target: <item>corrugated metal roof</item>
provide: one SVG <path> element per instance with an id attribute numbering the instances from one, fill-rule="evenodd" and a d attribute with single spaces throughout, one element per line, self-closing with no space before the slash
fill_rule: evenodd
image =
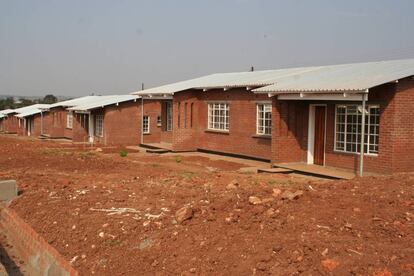
<path id="1" fill-rule="evenodd" d="M 296 74 L 303 73 L 320 67 L 308 67 L 304 68 L 297 68 L 273 70 L 269 70 L 248 72 L 226 73 L 221 73 L 209 75 L 202 77 L 157 87 L 131 93 L 138 95 L 154 95 L 171 94 L 190 89 L 204 89 L 225 88 L 248 87 L 254 88 L 257 87 L 273 84 L 277 79 L 290 76 Z"/>
<path id="2" fill-rule="evenodd" d="M 42 104 L 40 105 L 35 105 L 29 106 L 22 111 L 23 110 L 19 110 L 22 112 L 20 112 L 16 115 L 15 116 L 19 118 L 22 118 L 30 116 L 41 113 L 43 109 L 47 108 L 49 105 Z"/>
<path id="3" fill-rule="evenodd" d="M 315 70 L 280 79 L 276 83 L 272 85 L 259 88 L 252 90 L 255 92 L 283 94 L 286 93 L 312 92 L 362 92 L 379 85 L 391 82 L 396 80 L 414 75 L 414 59 L 407 59 L 403 60 L 398 60 L 374 62 L 348 64 L 327 66 L 321 67 Z"/>
<path id="4" fill-rule="evenodd" d="M 306 67 L 271 70 L 249 72 L 229 73 L 220 73 L 161 86 L 131 93 L 138 95 L 153 95 L 172 94 L 190 89 L 203 89 L 244 87 L 256 88 L 252 91 L 259 93 L 295 91 L 361 91 L 395 80 L 414 75 L 414 59 L 408 59 L 404 60 L 398 60 L 373 62 L 323 66 Z"/>
<path id="5" fill-rule="evenodd" d="M 0 114 L 6 115 L 16 112 L 12 109 L 8 109 L 0 111 Z"/>
<path id="6" fill-rule="evenodd" d="M 86 96 L 73 99 L 55 103 L 50 105 L 49 108 L 62 107 L 72 107 L 77 105 L 86 104 L 90 103 L 98 99 L 103 96 L 97 96 L 93 95 L 95 96 Z"/>
<path id="7" fill-rule="evenodd" d="M 13 112 L 18 113 L 22 113 L 32 109 L 36 109 L 37 107 L 37 109 L 46 108 L 50 105 L 47 104 L 36 104 L 32 105 L 19 108 L 13 110 Z"/>
<path id="8" fill-rule="evenodd" d="M 91 110 L 96 108 L 100 108 L 106 106 L 124 102 L 135 100 L 140 98 L 139 96 L 133 95 L 111 95 L 109 96 L 101 96 L 93 101 L 87 102 L 89 103 L 84 103 L 68 108 L 68 110 L 77 111 L 86 111 Z"/>

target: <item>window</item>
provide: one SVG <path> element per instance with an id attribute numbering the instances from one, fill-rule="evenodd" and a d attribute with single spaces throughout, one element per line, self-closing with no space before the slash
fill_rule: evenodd
<path id="1" fill-rule="evenodd" d="M 180 128 L 181 114 L 181 104 L 182 103 L 178 102 L 178 111 L 177 113 L 178 117 L 177 124 L 178 128 Z"/>
<path id="2" fill-rule="evenodd" d="M 355 153 L 359 153 L 360 151 L 361 128 L 362 120 L 362 106 L 356 105 L 336 105 L 335 146 L 335 150 L 339 151 Z M 368 154 L 378 154 L 379 134 L 379 125 L 380 111 L 379 106 L 371 105 L 365 109 L 365 125 L 364 148 L 364 152 Z"/>
<path id="3" fill-rule="evenodd" d="M 271 135 L 272 125 L 272 107 L 270 103 L 265 103 L 267 104 L 257 104 L 257 134 L 262 135 Z"/>
<path id="4" fill-rule="evenodd" d="M 187 128 L 187 105 L 189 104 L 185 103 L 184 110 L 184 128 Z"/>
<path id="5" fill-rule="evenodd" d="M 166 130 L 168 131 L 172 131 L 172 102 L 166 102 Z"/>
<path id="6" fill-rule="evenodd" d="M 67 111 L 67 126 L 65 126 L 69 129 L 72 129 L 73 127 L 73 114 L 70 110 L 68 113 Z"/>
<path id="7" fill-rule="evenodd" d="M 146 134 L 150 133 L 150 117 L 148 116 L 143 116 L 143 133 Z"/>
<path id="8" fill-rule="evenodd" d="M 209 104 L 208 105 L 208 129 L 219 130 L 223 130 L 228 131 L 229 129 L 229 104 L 223 103 L 211 103 Z"/>
<path id="9" fill-rule="evenodd" d="M 192 129 L 193 125 L 193 104 L 195 103 L 191 103 L 190 110 L 190 126 Z"/>
<path id="10" fill-rule="evenodd" d="M 157 126 L 161 126 L 162 125 L 162 121 L 161 116 L 157 116 Z"/>
<path id="11" fill-rule="evenodd" d="M 104 116 L 102 115 L 96 115 L 95 118 L 95 135 L 99 137 L 103 137 L 103 126 Z"/>

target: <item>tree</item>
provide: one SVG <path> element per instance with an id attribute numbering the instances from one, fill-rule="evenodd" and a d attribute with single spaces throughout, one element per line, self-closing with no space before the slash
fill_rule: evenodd
<path id="1" fill-rule="evenodd" d="M 52 104 L 57 102 L 58 101 L 57 97 L 51 94 L 47 94 L 49 95 L 46 95 L 43 99 L 42 103 L 47 104 Z"/>

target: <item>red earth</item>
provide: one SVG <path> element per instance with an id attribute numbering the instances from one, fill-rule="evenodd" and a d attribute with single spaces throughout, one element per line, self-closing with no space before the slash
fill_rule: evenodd
<path id="1" fill-rule="evenodd" d="M 288 175 L 255 174 L 239 172 L 243 164 L 194 156 L 178 155 L 159 155 L 128 151 L 128 157 L 121 157 L 118 149 L 90 150 L 86 147 L 0 135 L 0 179 L 14 179 L 18 181 L 21 194 L 10 206 L 53 246 L 83 275 L 178 275 L 295 275 L 414 275 L 414 174 L 359 178 L 352 180 L 324 180 Z M 176 217 L 175 213 L 184 207 L 188 217 L 182 222 Z M 284 199 L 289 192 L 303 191 L 293 199 Z"/>

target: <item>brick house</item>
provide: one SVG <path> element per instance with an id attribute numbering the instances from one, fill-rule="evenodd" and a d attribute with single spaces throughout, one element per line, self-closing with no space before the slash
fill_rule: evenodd
<path id="1" fill-rule="evenodd" d="M 138 145 L 144 141 L 151 142 L 158 142 L 163 136 L 161 130 L 161 111 L 162 101 L 156 100 L 149 100 L 143 101 L 140 97 L 132 95 L 117 95 L 113 96 L 103 96 L 87 103 L 81 104 L 68 108 L 67 111 L 73 113 L 73 141 L 87 141 L 91 143 L 110 145 Z M 144 110 L 142 110 L 142 103 L 144 103 Z"/>
<path id="2" fill-rule="evenodd" d="M 28 133 L 32 133 L 34 129 L 34 122 L 35 118 L 31 116 L 35 115 L 33 114 L 38 114 L 42 113 L 41 109 L 49 106 L 45 104 L 36 104 L 24 107 L 15 109 L 10 109 L 1 111 L 1 114 L 3 114 L 2 124 L 2 128 L 3 132 L 13 134 L 23 135 L 27 135 Z M 38 116 L 36 125 L 38 128 L 38 133 L 41 133 L 40 127 L 42 126 L 42 122 L 41 117 L 43 116 Z M 24 116 L 20 115 L 24 114 Z"/>
<path id="3" fill-rule="evenodd" d="M 17 134 L 23 136 L 31 136 L 38 137 L 48 132 L 50 127 L 51 123 L 49 119 L 50 118 L 44 110 L 49 106 L 45 105 L 36 105 L 30 106 L 26 108 L 21 112 L 15 115 L 15 116 L 19 122 L 17 130 Z"/>
<path id="4" fill-rule="evenodd" d="M 8 110 L 2 110 L 1 113 L 2 118 L 1 121 L 1 131 L 4 133 L 12 134 L 16 134 L 18 129 L 18 119 L 13 115 L 17 113 L 15 111 L 11 109 L 6 109 Z"/>
<path id="5" fill-rule="evenodd" d="M 51 138 L 64 138 L 73 139 L 73 130 L 71 125 L 73 116 L 72 112 L 66 109 L 77 105 L 86 104 L 98 100 L 101 96 L 85 96 L 52 104 L 43 110 L 48 112 L 45 113 L 44 119 L 49 122 L 47 130 L 43 133 Z M 80 120 L 82 118 L 77 118 Z"/>
<path id="6" fill-rule="evenodd" d="M 375 62 L 236 73 L 215 74 L 191 80 L 153 88 L 133 93 L 145 97 L 172 96 L 172 133 L 171 148 L 176 151 L 205 150 L 268 160 L 275 165 L 292 162 L 344 168 L 354 170 L 387 173 L 407 171 L 414 171 L 414 143 L 410 139 L 414 134 L 414 82 L 414 60 L 394 60 L 396 61 Z M 360 154 L 361 144 L 365 144 L 364 154 Z M 163 108 L 161 116 L 167 116 Z M 365 120 L 365 128 L 360 127 Z"/>

